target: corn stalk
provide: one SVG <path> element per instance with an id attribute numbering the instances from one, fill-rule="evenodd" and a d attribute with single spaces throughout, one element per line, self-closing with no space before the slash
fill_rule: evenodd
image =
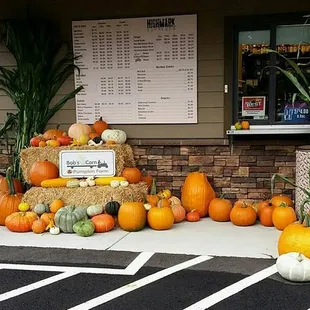
<path id="1" fill-rule="evenodd" d="M 13 176 L 22 180 L 22 174 L 19 161 L 19 156 L 20 152 L 23 148 L 28 146 L 31 138 L 35 133 L 42 133 L 51 117 L 64 106 L 67 101 L 75 96 L 82 88 L 82 86 L 75 89 L 71 92 L 63 97 L 55 104 L 51 105 L 52 100 L 58 92 L 63 83 L 73 74 L 74 69 L 78 69 L 74 64 L 75 56 L 69 51 L 63 52 L 64 43 L 60 39 L 60 34 L 50 22 L 40 19 L 36 19 L 26 16 L 25 19 L 4 21 L 2 31 L 2 37 L 8 50 L 12 53 L 16 61 L 16 67 L 12 68 L 0 67 L 0 91 L 4 92 L 15 104 L 17 113 L 7 113 L 7 118 L 4 124 L 0 129 L 0 137 L 5 137 L 9 134 L 15 138 L 16 142 L 13 148 Z"/>

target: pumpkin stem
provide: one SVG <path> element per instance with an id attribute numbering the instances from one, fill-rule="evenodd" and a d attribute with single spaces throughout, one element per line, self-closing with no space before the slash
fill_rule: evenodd
<path id="1" fill-rule="evenodd" d="M 248 206 L 246 202 L 244 201 L 243 200 L 241 208 L 242 207 L 243 208 L 247 208 Z"/>
<path id="2" fill-rule="evenodd" d="M 150 194 L 151 195 L 156 195 L 157 193 L 157 185 L 156 178 L 153 178 L 152 183 Z"/>
<path id="3" fill-rule="evenodd" d="M 60 124 L 59 124 L 56 126 L 56 130 L 58 130 L 60 126 Z"/>
<path id="4" fill-rule="evenodd" d="M 16 193 L 13 180 L 12 175 L 13 171 L 12 167 L 8 167 L 7 171 L 6 172 L 6 177 L 8 184 L 8 189 L 9 189 L 8 191 L 10 195 L 12 195 L 16 194 Z"/>
<path id="5" fill-rule="evenodd" d="M 148 174 L 147 173 L 145 168 L 143 168 L 142 171 L 142 175 L 143 177 L 147 177 Z"/>
<path id="6" fill-rule="evenodd" d="M 224 197 L 226 193 L 221 193 L 220 197 L 218 198 L 223 199 L 224 199 Z"/>

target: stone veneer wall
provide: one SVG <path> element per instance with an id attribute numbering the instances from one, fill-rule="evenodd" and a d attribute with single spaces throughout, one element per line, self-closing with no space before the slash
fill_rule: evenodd
<path id="1" fill-rule="evenodd" d="M 154 145 L 146 144 L 144 146 L 140 140 L 141 146 L 136 143 L 131 143 L 135 155 L 137 166 L 142 169 L 144 168 L 157 178 L 158 189 L 167 188 L 171 189 L 175 195 L 180 195 L 182 185 L 187 174 L 192 171 L 202 170 L 207 173 L 211 183 L 218 195 L 224 191 L 226 197 L 233 200 L 240 199 L 260 199 L 270 196 L 270 182 L 271 176 L 275 173 L 280 173 L 295 178 L 295 145 L 282 145 L 272 144 L 266 145 L 250 144 L 234 145 L 232 149 L 227 145 L 223 145 L 223 142 L 211 145 L 160 145 L 158 142 Z M 12 150 L 2 145 L 0 156 L 0 172 L 4 173 L 6 168 L 9 164 L 9 158 L 8 153 Z M 292 195 L 294 191 L 290 185 L 279 182 L 276 185 L 276 192 Z"/>
<path id="2" fill-rule="evenodd" d="M 182 185 L 187 174 L 192 171 L 196 171 L 200 169 L 208 174 L 211 183 L 214 187 L 217 194 L 226 193 L 225 197 L 229 198 L 233 200 L 240 199 L 261 199 L 265 197 L 270 197 L 271 177 L 274 173 L 278 173 L 295 178 L 295 154 L 296 146 L 290 145 L 246 145 L 234 146 L 232 151 L 228 145 L 216 146 L 160 146 L 139 145 L 133 147 L 138 168 L 144 168 L 157 178 L 157 184 L 159 189 L 165 187 L 171 189 L 175 195 L 180 195 Z M 276 192 L 292 195 L 294 190 L 291 185 L 281 182 L 276 182 Z"/>

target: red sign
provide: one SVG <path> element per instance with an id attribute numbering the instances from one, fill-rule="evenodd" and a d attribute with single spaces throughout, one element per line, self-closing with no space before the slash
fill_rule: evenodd
<path id="1" fill-rule="evenodd" d="M 264 96 L 245 96 L 247 97 L 242 97 L 242 116 L 265 116 L 266 97 Z"/>

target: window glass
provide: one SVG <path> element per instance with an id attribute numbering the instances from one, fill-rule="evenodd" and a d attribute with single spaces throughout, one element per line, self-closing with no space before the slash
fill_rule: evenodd
<path id="1" fill-rule="evenodd" d="M 286 25 L 284 26 L 278 26 L 276 33 L 276 47 L 277 51 L 286 57 L 296 62 L 306 64 L 303 66 L 299 66 L 310 81 L 310 25 Z M 310 116 L 307 104 L 297 97 L 294 103 L 292 99 L 296 89 L 283 73 L 277 70 L 276 79 L 276 122 L 293 123 L 304 123 L 310 121 Z M 287 61 L 278 56 L 277 59 L 277 65 L 286 70 L 293 72 Z"/>
<path id="2" fill-rule="evenodd" d="M 263 69 L 270 64 L 269 59 L 270 56 L 265 52 L 265 49 L 270 47 L 270 30 L 261 30 L 259 31 L 247 31 L 239 32 L 238 61 L 238 119 L 249 119 L 264 120 L 268 119 L 269 85 L 269 71 Z"/>

